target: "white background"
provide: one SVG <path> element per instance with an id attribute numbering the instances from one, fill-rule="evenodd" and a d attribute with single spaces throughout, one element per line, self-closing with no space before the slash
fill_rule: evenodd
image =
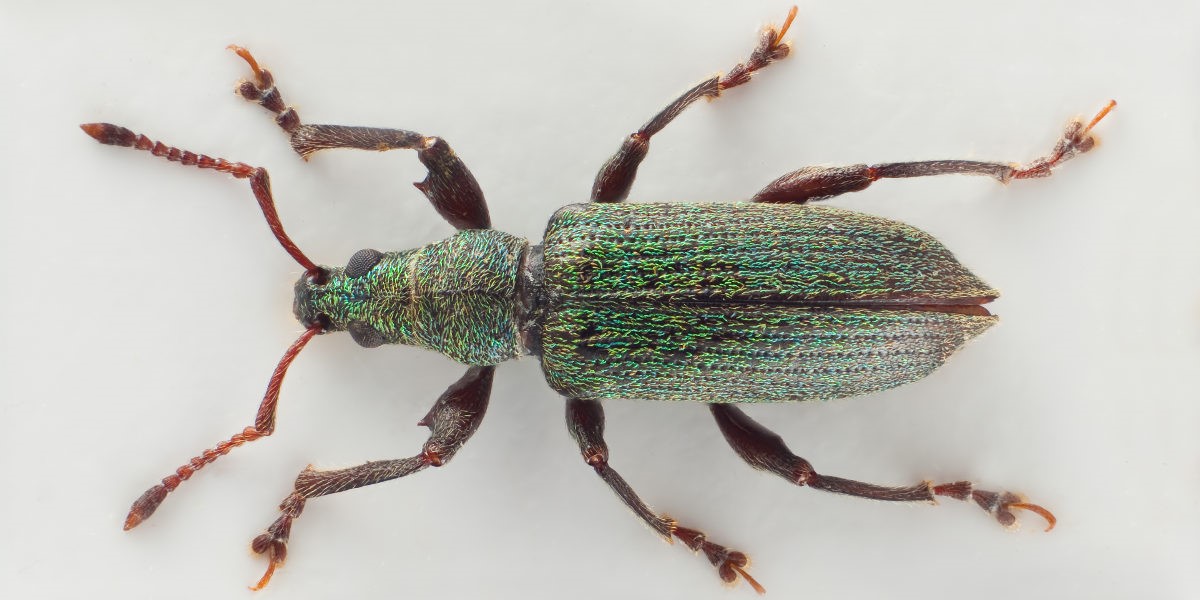
<path id="1" fill-rule="evenodd" d="M 747 57 L 760 25 L 784 18 L 788 2 L 430 2 L 308 8 L 292 3 L 84 4 L 71 8 L 11 0 L 0 7 L 3 100 L 0 191 L 0 252 L 6 266 L 0 343 L 0 597 L 245 598 L 265 563 L 246 551 L 306 463 L 329 467 L 415 454 L 427 434 L 414 424 L 463 367 L 411 347 L 362 351 L 345 335 L 314 339 L 285 381 L 276 435 L 237 450 L 180 487 L 149 522 L 126 534 L 120 526 L 130 501 L 186 459 L 249 424 L 275 360 L 300 331 L 290 314 L 291 286 L 300 270 L 271 239 L 245 182 L 91 142 L 76 124 L 113 121 L 182 147 L 270 168 L 283 223 L 316 261 L 341 265 L 356 249 L 416 247 L 452 232 L 408 183 L 425 177 L 413 153 L 329 152 L 304 165 L 264 111 L 231 93 L 247 69 L 225 46 L 245 44 L 275 73 L 285 97 L 306 121 L 402 127 L 446 137 L 485 188 L 496 228 L 536 239 L 557 206 L 586 199 L 595 171 L 626 136 L 684 88 Z M 822 472 L 884 483 L 972 478 L 988 487 L 1026 492 L 1061 518 L 1050 535 L 1031 514 L 1011 533 L 968 504 L 898 507 L 804 490 L 748 468 L 729 450 L 702 405 L 609 402 L 611 461 L 653 506 L 754 557 L 753 572 L 775 598 L 1190 598 L 1200 582 L 1197 369 L 1200 358 L 1200 219 L 1194 175 L 1200 162 L 1200 19 L 1194 2 L 947 2 L 806 2 L 791 33 L 794 55 L 718 101 L 694 106 L 657 138 L 634 189 L 634 200 L 737 200 L 799 166 L 944 158 L 1028 160 L 1050 149 L 1066 119 L 1117 99 L 1120 107 L 1098 128 L 1103 145 L 1044 180 L 1010 185 L 966 177 L 884 182 L 836 204 L 904 220 L 933 233 L 1005 295 L 991 306 L 1003 320 L 922 383 L 844 402 L 749 407 Z M 582 462 L 563 425 L 562 401 L 545 386 L 535 359 L 499 367 L 487 420 L 451 465 L 403 480 L 311 502 L 295 526 L 290 560 L 259 598 L 750 598 L 749 588 L 724 589 L 704 559 L 664 544 L 637 522 Z"/>

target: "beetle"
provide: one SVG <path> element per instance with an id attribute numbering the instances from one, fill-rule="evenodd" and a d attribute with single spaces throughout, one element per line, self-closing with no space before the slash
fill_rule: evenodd
<path id="1" fill-rule="evenodd" d="M 775 434 L 737 409 L 737 403 L 836 399 L 887 389 L 926 377 L 963 344 L 996 322 L 984 305 L 999 295 L 930 235 L 901 222 L 809 203 L 864 189 L 880 179 L 956 174 L 989 176 L 1001 182 L 1049 176 L 1057 166 L 1096 145 L 1092 129 L 1116 105 L 1112 100 L 1088 122 L 1073 120 L 1050 153 L 1027 164 L 948 160 L 805 168 L 784 174 L 743 203 L 683 204 L 625 203 L 652 138 L 697 99 L 714 99 L 791 52 L 784 37 L 796 14 L 794 6 L 781 26 L 765 28 L 747 60 L 688 89 L 628 137 L 596 175 L 589 203 L 566 206 L 551 216 L 541 245 L 493 229 L 481 188 L 464 163 L 442 138 L 404 130 L 305 123 L 284 100 L 272 76 L 246 48 L 230 46 L 248 65 L 253 78 L 238 85 L 239 95 L 271 112 L 301 158 L 326 149 L 415 150 L 429 175 L 415 185 L 458 232 L 444 240 L 406 251 L 360 250 L 342 267 L 319 265 L 306 256 L 282 229 L 266 169 L 182 150 L 113 124 L 85 123 L 81 129 L 101 143 L 144 150 L 172 161 L 246 178 L 275 238 L 306 271 L 295 284 L 293 311 L 305 330 L 276 365 L 253 424 L 188 461 L 135 500 L 124 523 L 128 531 L 147 519 L 181 483 L 234 448 L 272 434 L 282 381 L 293 359 L 315 335 L 344 331 L 365 349 L 400 343 L 428 348 L 467 366 L 466 373 L 440 396 L 420 423 L 432 432 L 419 453 L 408 458 L 370 462 L 337 470 L 304 469 L 280 506 L 281 516 L 250 544 L 269 564 L 254 589 L 262 589 L 286 558 L 291 527 L 310 499 L 398 478 L 449 462 L 478 428 L 487 409 L 495 365 L 527 354 L 539 358 L 548 384 L 566 398 L 566 422 L 584 460 L 641 520 L 662 537 L 704 554 L 724 582 L 743 580 L 760 594 L 765 590 L 747 571 L 747 556 L 649 508 L 609 462 L 602 401 L 623 398 L 704 402 L 734 452 L 753 467 L 773 473 L 796 485 L 887 502 L 933 502 L 938 496 L 973 501 L 1005 526 L 1015 523 L 1014 509 L 1033 511 L 1055 527 L 1052 512 L 1015 494 L 978 489 L 968 481 L 889 487 L 819 473 Z"/>

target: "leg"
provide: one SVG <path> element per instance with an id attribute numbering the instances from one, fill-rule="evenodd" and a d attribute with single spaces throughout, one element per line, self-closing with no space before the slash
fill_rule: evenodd
<path id="1" fill-rule="evenodd" d="M 702 82 L 683 94 L 625 140 L 617 152 L 606 162 L 597 175 L 592 190 L 591 201 L 596 202 L 621 202 L 628 196 L 639 165 L 648 153 L 650 138 L 660 131 L 692 103 L 702 98 L 716 98 L 725 90 L 748 82 L 752 74 L 774 61 L 787 57 L 791 47 L 782 39 L 798 11 L 793 6 L 781 28 L 769 27 L 763 31 L 757 46 L 746 63 L 738 64 L 728 73 L 723 76 L 714 76 Z"/>
<path id="2" fill-rule="evenodd" d="M 747 416 L 736 406 L 728 404 L 709 404 L 710 408 L 724 436 L 739 456 L 754 468 L 772 472 L 799 486 L 807 486 L 826 491 L 882 501 L 914 502 L 919 501 L 936 502 L 936 496 L 945 496 L 961 500 L 971 499 L 1005 526 L 1013 525 L 1016 519 L 1010 509 L 1023 509 L 1033 511 L 1048 521 L 1047 532 L 1055 526 L 1056 519 L 1049 511 L 1037 505 L 1025 502 L 1017 495 L 1007 492 L 999 493 L 974 489 L 970 482 L 962 481 L 936 485 L 927 481 L 908 487 L 885 487 L 816 473 L 808 461 L 791 453 L 780 437 Z"/>
<path id="3" fill-rule="evenodd" d="M 608 465 L 608 450 L 603 438 L 604 416 L 601 404 L 597 401 L 571 398 L 567 400 L 566 412 L 568 428 L 579 446 L 585 460 L 633 512 L 653 530 L 670 542 L 673 536 L 694 552 L 703 551 L 709 560 L 717 569 L 722 580 L 732 584 L 740 575 L 760 594 L 766 592 L 744 569 L 749 562 L 745 554 L 708 541 L 703 532 L 679 526 L 671 517 L 654 513 L 638 496 L 628 483 Z"/>
<path id="4" fill-rule="evenodd" d="M 458 229 L 490 229 L 490 217 L 483 194 L 475 178 L 444 140 L 405 130 L 331 125 L 303 125 L 294 109 L 285 105 L 269 71 L 260 67 L 248 50 L 235 46 L 229 47 L 248 63 L 256 81 L 243 81 L 237 90 L 245 99 L 257 103 L 276 114 L 276 121 L 289 136 L 293 149 L 305 159 L 318 150 L 336 148 L 350 148 L 379 151 L 398 149 L 416 149 L 420 161 L 430 170 L 427 179 L 413 184 L 428 197 L 437 212 Z"/>
<path id="5" fill-rule="evenodd" d="M 430 427 L 431 433 L 420 453 L 410 458 L 369 462 L 353 467 L 335 470 L 316 470 L 309 466 L 298 475 L 293 492 L 279 505 L 282 515 L 260 535 L 253 540 L 251 546 L 256 553 L 268 555 L 269 564 L 265 573 L 252 589 L 257 590 L 267 585 L 276 568 L 285 561 L 292 521 L 300 515 L 308 499 L 358 488 L 410 475 L 431 466 L 438 467 L 448 462 L 473 434 L 483 419 L 489 400 L 494 367 L 470 367 L 464 376 L 445 391 L 418 425 Z"/>
<path id="6" fill-rule="evenodd" d="M 845 193 L 863 190 L 879 179 L 917 177 L 950 174 L 983 175 L 992 177 L 1003 183 L 1016 179 L 1048 177 L 1054 168 L 1076 155 L 1092 150 L 1096 141 L 1090 130 L 1116 105 L 1111 100 L 1086 126 L 1078 119 L 1072 121 L 1051 153 L 1032 162 L 1027 166 L 1001 163 L 958 160 L 930 161 L 837 167 L 807 167 L 787 174 L 773 181 L 754 196 L 750 201 L 772 203 L 802 203 L 812 200 L 822 200 Z"/>
<path id="7" fill-rule="evenodd" d="M 312 337 L 321 331 L 321 325 L 313 325 L 290 346 L 278 364 L 269 382 L 267 390 L 256 414 L 254 424 L 245 428 L 242 432 L 234 435 L 229 440 L 218 443 L 213 449 L 206 450 L 170 475 L 162 479 L 161 484 L 153 486 L 134 502 L 127 516 L 124 526 L 125 531 L 131 529 L 152 515 L 168 494 L 199 470 L 240 445 L 272 434 L 275 426 L 275 416 L 281 384 L 290 364 Z"/>

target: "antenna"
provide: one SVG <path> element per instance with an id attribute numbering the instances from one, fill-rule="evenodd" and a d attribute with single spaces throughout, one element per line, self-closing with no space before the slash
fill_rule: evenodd
<path id="1" fill-rule="evenodd" d="M 304 254 L 285 232 L 278 216 L 270 189 L 269 177 L 265 169 L 238 162 L 230 162 L 221 158 L 214 158 L 169 146 L 123 127 L 107 123 L 88 123 L 80 126 L 84 132 L 103 144 L 135 148 L 183 165 L 229 173 L 239 179 L 249 179 L 252 190 L 272 232 L 282 246 L 305 270 L 309 277 L 322 284 L 327 274 Z"/>

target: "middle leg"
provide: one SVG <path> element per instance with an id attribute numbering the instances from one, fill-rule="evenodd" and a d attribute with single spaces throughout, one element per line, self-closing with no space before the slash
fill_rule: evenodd
<path id="1" fill-rule="evenodd" d="M 655 513 L 641 500 L 631 486 L 608 463 L 608 448 L 603 438 L 604 422 L 604 411 L 599 401 L 571 398 L 567 400 L 566 413 L 567 424 L 571 434 L 578 444 L 584 459 L 633 512 L 653 530 L 669 542 L 675 537 L 694 552 L 702 550 L 712 565 L 717 568 L 720 578 L 727 583 L 734 583 L 740 575 L 759 594 L 765 593 L 765 589 L 745 571 L 749 561 L 744 553 L 708 541 L 704 532 L 680 526 L 673 518 Z"/>
<path id="2" fill-rule="evenodd" d="M 790 46 L 783 38 L 797 13 L 797 8 L 793 5 L 782 27 L 769 26 L 762 33 L 757 46 L 746 63 L 740 63 L 724 76 L 717 75 L 705 80 L 685 92 L 635 132 L 627 137 L 619 149 L 602 167 L 596 177 L 592 190 L 591 201 L 606 203 L 623 202 L 628 196 L 639 166 L 647 155 L 651 137 L 660 131 L 694 102 L 702 98 L 717 98 L 725 90 L 747 83 L 755 72 L 775 61 L 786 57 L 790 51 Z"/>

